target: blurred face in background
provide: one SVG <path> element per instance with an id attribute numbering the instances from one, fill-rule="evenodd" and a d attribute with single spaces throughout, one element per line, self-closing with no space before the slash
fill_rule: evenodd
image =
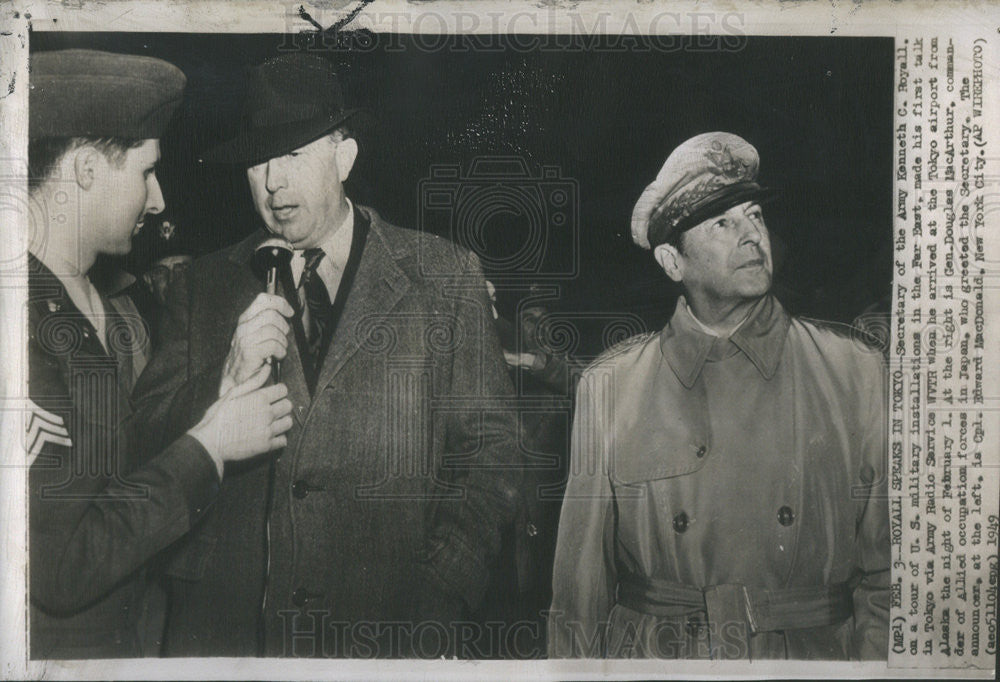
<path id="1" fill-rule="evenodd" d="M 522 310 L 520 319 L 522 339 L 525 348 L 532 351 L 541 349 L 542 343 L 541 325 L 544 317 L 548 314 L 548 310 L 542 306 L 532 306 Z"/>
<path id="2" fill-rule="evenodd" d="M 176 278 L 189 267 L 193 259 L 191 255 L 173 255 L 156 260 L 147 272 L 143 274 L 142 278 L 148 289 L 160 305 L 165 305 L 166 291 Z"/>

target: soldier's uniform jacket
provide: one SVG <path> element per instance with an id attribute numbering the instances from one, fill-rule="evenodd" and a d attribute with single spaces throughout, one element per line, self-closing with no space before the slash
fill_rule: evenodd
<path id="1" fill-rule="evenodd" d="M 133 382 L 145 327 L 137 316 L 125 315 L 105 299 L 107 348 L 102 344 L 92 323 L 73 303 L 59 279 L 33 256 L 29 256 L 29 403 L 26 444 L 31 464 L 29 471 L 30 655 L 34 658 L 102 658 L 156 654 L 141 649 L 140 620 L 145 586 L 142 565 L 154 554 L 181 536 L 210 504 L 218 488 L 218 475 L 209 456 L 195 439 L 186 435 L 154 457 L 129 440 L 122 425 L 130 413 L 128 394 Z M 140 459 L 149 463 L 137 469 Z"/>
<path id="2" fill-rule="evenodd" d="M 774 297 L 764 297 L 728 340 L 705 333 L 681 299 L 669 324 L 659 333 L 639 336 L 608 352 L 588 369 L 579 385 L 568 488 L 560 519 L 549 630 L 549 655 L 692 658 L 883 658 L 887 657 L 889 544 L 886 490 L 885 372 L 881 354 L 846 334 L 788 315 Z"/>

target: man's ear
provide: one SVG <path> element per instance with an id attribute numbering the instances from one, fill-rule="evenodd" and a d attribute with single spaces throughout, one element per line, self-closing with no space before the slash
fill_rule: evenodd
<path id="1" fill-rule="evenodd" d="M 335 153 L 335 159 L 341 182 L 345 181 L 348 177 L 355 162 L 358 152 L 358 148 L 357 141 L 353 138 L 346 138 L 338 141 Z"/>
<path id="2" fill-rule="evenodd" d="M 672 280 L 679 283 L 683 280 L 684 270 L 684 261 L 683 257 L 675 247 L 669 244 L 661 244 L 654 249 L 654 256 L 659 265 Z"/>
<path id="3" fill-rule="evenodd" d="M 83 146 L 73 151 L 73 166 L 74 178 L 80 188 L 84 190 L 89 190 L 95 181 L 100 168 L 100 162 L 104 156 L 95 148 L 88 146 Z"/>

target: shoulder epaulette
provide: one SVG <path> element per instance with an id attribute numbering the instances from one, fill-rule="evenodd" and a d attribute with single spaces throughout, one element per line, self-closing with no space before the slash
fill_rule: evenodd
<path id="1" fill-rule="evenodd" d="M 623 354 L 634 347 L 643 344 L 649 340 L 657 332 L 644 332 L 628 338 L 611 346 L 605 350 L 592 361 L 588 367 L 588 369 Z"/>
<path id="2" fill-rule="evenodd" d="M 885 349 L 889 335 L 889 320 L 887 316 L 871 316 L 863 315 L 857 318 L 851 324 L 805 317 L 796 317 L 801 321 L 805 322 L 819 329 L 830 333 L 840 338 L 857 343 L 864 348 L 875 351 L 881 351 Z"/>

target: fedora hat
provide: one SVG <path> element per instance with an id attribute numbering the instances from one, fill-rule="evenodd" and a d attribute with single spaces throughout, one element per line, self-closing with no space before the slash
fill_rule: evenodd
<path id="1" fill-rule="evenodd" d="M 330 132 L 362 110 L 346 107 L 338 77 L 331 63 L 322 57 L 294 53 L 269 59 L 251 70 L 241 125 L 235 137 L 209 150 L 201 158 L 210 162 L 254 165 L 295 150 Z"/>

